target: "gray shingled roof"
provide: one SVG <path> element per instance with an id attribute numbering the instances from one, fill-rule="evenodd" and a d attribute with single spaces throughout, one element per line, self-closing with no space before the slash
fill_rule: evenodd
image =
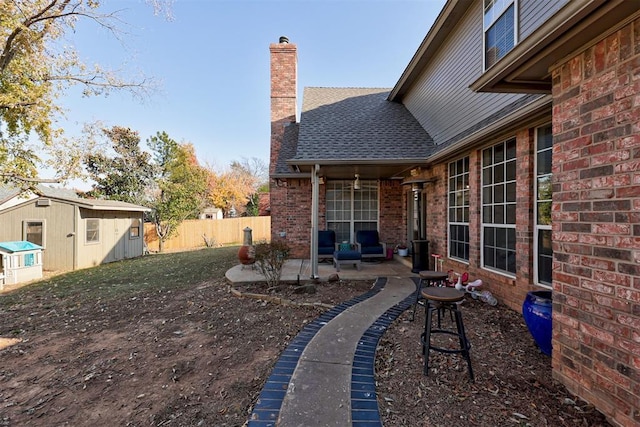
<path id="1" fill-rule="evenodd" d="M 293 168 L 286 163 L 287 160 L 293 158 L 295 155 L 298 142 L 299 124 L 297 123 L 291 123 L 286 126 L 285 125 L 283 139 L 278 158 L 276 162 L 275 173 L 278 175 L 285 175 L 294 173 Z"/>
<path id="2" fill-rule="evenodd" d="M 382 161 L 426 158 L 432 153 L 434 146 L 433 140 L 403 105 L 387 100 L 390 89 L 372 88 L 312 88 L 304 89 L 303 102 L 303 110 L 301 115 L 296 153 L 291 159 L 295 161 L 324 160 L 378 160 Z"/>

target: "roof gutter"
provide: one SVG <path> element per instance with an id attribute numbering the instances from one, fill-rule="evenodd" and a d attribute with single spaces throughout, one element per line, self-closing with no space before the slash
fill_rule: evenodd
<path id="1" fill-rule="evenodd" d="M 406 159 L 330 159 L 332 160 L 318 159 L 288 160 L 286 163 L 298 165 L 312 165 L 319 164 L 322 166 L 351 166 L 356 164 L 359 165 L 402 165 L 416 163 L 424 163 L 426 158 L 408 158 Z M 308 177 L 311 174 L 307 174 Z"/>

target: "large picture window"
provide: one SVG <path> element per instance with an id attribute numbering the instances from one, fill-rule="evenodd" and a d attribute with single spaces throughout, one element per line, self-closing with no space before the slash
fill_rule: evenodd
<path id="1" fill-rule="evenodd" d="M 516 240 L 515 236 L 516 210 L 516 139 L 513 138 L 482 151 L 482 236 L 483 242 L 482 263 L 484 267 L 501 271 L 512 274 L 516 274 Z"/>
<path id="2" fill-rule="evenodd" d="M 86 236 L 85 243 L 95 243 L 100 241 L 100 219 L 86 219 Z"/>
<path id="3" fill-rule="evenodd" d="M 326 203 L 327 229 L 336 231 L 337 242 L 347 241 L 354 242 L 355 232 L 359 230 L 378 230 L 378 185 L 376 181 L 368 181 L 362 180 L 359 190 L 353 189 L 353 181 L 327 181 Z"/>
<path id="4" fill-rule="evenodd" d="M 536 283 L 545 286 L 551 287 L 552 283 L 552 268 L 553 256 L 551 234 L 552 234 L 551 225 L 552 187 L 552 152 L 553 138 L 551 124 L 543 127 L 538 128 L 536 134 L 536 184 L 535 193 L 536 197 L 535 212 L 535 261 Z"/>
<path id="5" fill-rule="evenodd" d="M 469 261 L 469 158 L 466 157 L 449 164 L 449 181 L 448 196 L 449 200 L 448 209 L 449 233 L 449 257 L 465 261 Z"/>
<path id="6" fill-rule="evenodd" d="M 484 33 L 485 59 L 485 69 L 489 68 L 508 53 L 514 47 L 516 40 L 516 23 L 515 19 L 516 9 L 516 5 L 515 0 L 484 0 L 484 17 L 483 21 Z"/>

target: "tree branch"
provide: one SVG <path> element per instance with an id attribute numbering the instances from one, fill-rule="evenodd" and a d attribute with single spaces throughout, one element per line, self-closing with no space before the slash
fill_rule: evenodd
<path id="1" fill-rule="evenodd" d="M 15 180 L 28 183 L 60 183 L 59 179 L 34 178 L 32 178 L 18 175 L 14 173 L 0 173 L 0 177 L 5 177 L 3 178 Z"/>

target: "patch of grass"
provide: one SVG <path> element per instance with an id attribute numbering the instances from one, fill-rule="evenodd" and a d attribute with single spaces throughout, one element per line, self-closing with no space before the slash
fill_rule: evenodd
<path id="1" fill-rule="evenodd" d="M 73 304 L 83 300 L 107 300 L 125 295 L 135 296 L 137 292 L 150 291 L 158 289 L 177 289 L 198 284 L 210 280 L 223 279 L 227 270 L 238 263 L 237 253 L 239 247 L 220 247 L 178 253 L 156 254 L 102 265 L 92 268 L 75 271 L 60 275 L 20 288 L 15 291 L 0 297 L 0 306 L 7 307 L 21 302 L 24 298 L 63 299 L 73 296 Z"/>

